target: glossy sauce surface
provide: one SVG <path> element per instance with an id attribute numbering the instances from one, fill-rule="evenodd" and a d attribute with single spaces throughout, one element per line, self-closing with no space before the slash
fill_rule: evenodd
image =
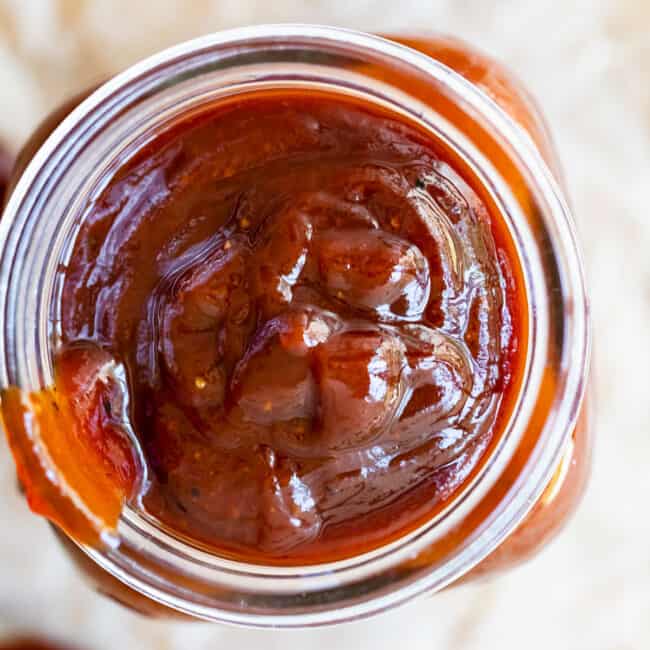
<path id="1" fill-rule="evenodd" d="M 479 197 L 468 174 L 431 136 L 393 115 L 335 96 L 275 94 L 240 99 L 181 120 L 124 165 L 89 209 L 64 275 L 57 388 L 69 398 L 72 415 L 93 438 L 107 471 L 131 497 L 131 504 L 175 532 L 216 552 L 251 561 L 317 561 L 355 554 L 402 534 L 439 510 L 472 475 L 504 426 L 516 387 L 512 377 L 521 362 L 524 298 L 515 286 L 519 271 L 504 225 Z"/>

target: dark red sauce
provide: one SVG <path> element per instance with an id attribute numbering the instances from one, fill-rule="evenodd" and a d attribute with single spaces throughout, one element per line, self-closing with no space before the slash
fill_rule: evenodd
<path id="1" fill-rule="evenodd" d="M 106 469 L 130 495 L 131 504 L 174 532 L 215 552 L 251 561 L 290 562 L 318 561 L 360 553 L 401 535 L 438 512 L 478 469 L 507 422 L 523 352 L 525 302 L 517 259 L 501 217 L 490 205 L 468 170 L 430 134 L 397 116 L 340 96 L 279 93 L 235 99 L 179 120 L 122 166 L 88 211 L 63 279 L 59 389 L 72 401 L 74 417 L 93 438 Z"/>
<path id="2" fill-rule="evenodd" d="M 0 143 L 0 216 L 3 206 L 13 163 L 12 158 L 1 142 Z"/>
<path id="3" fill-rule="evenodd" d="M 25 638 L 4 642 L 0 642 L 0 650 L 73 650 L 68 646 L 64 646 L 47 641 L 34 639 L 29 639 Z"/>

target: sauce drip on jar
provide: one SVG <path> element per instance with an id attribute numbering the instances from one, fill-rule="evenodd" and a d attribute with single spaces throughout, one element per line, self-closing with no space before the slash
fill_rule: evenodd
<path id="1" fill-rule="evenodd" d="M 72 416 L 86 433 L 131 504 L 179 536 L 222 555 L 260 562 L 315 562 L 358 554 L 395 538 L 436 514 L 476 472 L 508 422 L 523 356 L 525 302 L 518 263 L 506 227 L 463 164 L 427 132 L 390 112 L 339 96 L 286 92 L 240 97 L 179 120 L 123 164 L 88 210 L 63 278 L 57 388 L 71 403 Z"/>

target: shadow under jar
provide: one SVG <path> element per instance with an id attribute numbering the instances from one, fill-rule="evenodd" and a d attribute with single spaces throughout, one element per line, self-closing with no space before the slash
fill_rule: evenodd
<path id="1" fill-rule="evenodd" d="M 215 34 L 162 52 L 65 106 L 43 124 L 18 158 L 0 231 L 3 328 L 0 332 L 0 378 L 4 425 L 31 508 L 55 522 L 60 539 L 102 592 L 146 614 L 181 615 L 254 626 L 322 625 L 369 615 L 463 580 L 508 568 L 533 555 L 560 529 L 579 501 L 588 473 L 590 440 L 584 398 L 588 368 L 589 328 L 581 266 L 553 148 L 533 101 L 503 68 L 463 43 L 439 36 L 385 39 L 340 29 L 305 26 L 263 26 Z"/>

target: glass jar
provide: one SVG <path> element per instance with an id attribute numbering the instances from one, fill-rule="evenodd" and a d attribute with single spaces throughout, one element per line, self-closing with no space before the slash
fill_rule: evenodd
<path id="1" fill-rule="evenodd" d="M 299 567 L 249 565 L 211 555 L 169 535 L 126 506 L 118 526 L 119 544 L 94 547 L 80 544 L 56 531 L 80 567 L 104 593 L 142 612 L 157 615 L 181 615 L 251 626 L 292 627 L 332 623 L 367 616 L 463 580 L 507 568 L 535 554 L 561 527 L 578 503 L 588 474 L 590 439 L 584 396 L 588 372 L 589 342 L 588 311 L 580 258 L 552 144 L 537 108 L 519 84 L 499 65 L 461 42 L 437 36 L 387 39 L 336 28 L 290 25 L 252 27 L 214 34 L 177 46 L 134 66 L 87 95 L 71 101 L 43 124 L 19 157 L 0 229 L 0 312 L 5 315 L 0 332 L 0 386 L 34 391 L 52 384 L 59 268 L 71 250 L 84 208 L 117 166 L 180 114 L 233 94 L 273 88 L 321 89 L 344 93 L 409 117 L 444 141 L 477 177 L 486 197 L 502 213 L 520 255 L 529 307 L 527 360 L 520 391 L 507 428 L 480 471 L 440 513 L 416 530 L 372 552 L 337 562 Z"/>

